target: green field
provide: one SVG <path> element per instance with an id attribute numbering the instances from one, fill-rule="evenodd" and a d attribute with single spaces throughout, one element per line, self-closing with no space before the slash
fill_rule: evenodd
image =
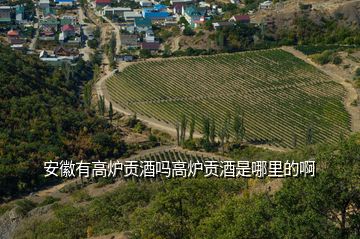
<path id="1" fill-rule="evenodd" d="M 337 140 L 340 134 L 347 134 L 350 130 L 350 118 L 343 104 L 345 92 L 342 86 L 332 81 L 330 77 L 284 50 L 272 50 L 194 57 L 168 59 L 157 61 L 151 61 L 134 64 L 126 68 L 120 73 L 107 80 L 106 85 L 112 100 L 120 106 L 139 115 L 143 115 L 172 124 L 178 121 L 181 114 L 189 115 L 196 114 L 198 131 L 201 131 L 201 119 L 205 116 L 214 117 L 218 128 L 222 125 L 229 110 L 232 114 L 237 106 L 245 113 L 246 140 L 255 143 L 265 142 L 286 147 L 292 147 L 295 136 L 300 146 L 306 142 L 306 132 L 310 127 L 313 131 L 314 142 L 333 142 Z"/>

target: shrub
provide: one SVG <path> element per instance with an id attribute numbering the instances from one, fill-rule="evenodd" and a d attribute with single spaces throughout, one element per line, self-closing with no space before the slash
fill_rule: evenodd
<path id="1" fill-rule="evenodd" d="M 95 49 L 98 47 L 99 43 L 96 39 L 92 39 L 94 40 L 88 40 L 87 43 L 90 48 Z"/>
<path id="2" fill-rule="evenodd" d="M 187 25 L 183 31 L 183 35 L 188 36 L 192 36 L 196 33 L 188 26 Z"/>
<path id="3" fill-rule="evenodd" d="M 324 51 L 324 52 L 320 54 L 316 54 L 313 56 L 313 60 L 318 63 L 322 65 L 326 64 L 330 62 L 332 57 L 332 52 L 328 50 Z"/>
<path id="4" fill-rule="evenodd" d="M 55 198 L 51 196 L 47 196 L 39 205 L 40 206 L 45 206 L 51 204 L 60 200 L 59 198 Z"/>
<path id="5" fill-rule="evenodd" d="M 355 72 L 355 76 L 358 77 L 360 77 L 360 67 L 358 67 Z"/>
<path id="6" fill-rule="evenodd" d="M 137 122 L 134 128 L 133 127 L 133 132 L 138 133 L 142 133 L 142 132 L 145 128 L 143 124 L 141 122 Z"/>
<path id="7" fill-rule="evenodd" d="M 335 56 L 332 61 L 334 63 L 332 64 L 339 65 L 342 63 L 342 60 L 340 56 Z"/>
<path id="8" fill-rule="evenodd" d="M 80 190 L 75 192 L 71 195 L 75 203 L 76 202 L 82 202 L 91 200 L 91 197 L 86 190 Z"/>
<path id="9" fill-rule="evenodd" d="M 21 215 L 26 216 L 28 212 L 29 212 L 36 207 L 36 203 L 33 202 L 27 199 L 23 199 L 18 201 L 17 200 L 16 205 L 17 205 L 16 212 Z"/>

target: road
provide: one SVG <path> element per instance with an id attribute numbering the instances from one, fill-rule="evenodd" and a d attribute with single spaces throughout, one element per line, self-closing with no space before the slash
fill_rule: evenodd
<path id="1" fill-rule="evenodd" d="M 39 36 L 39 23 L 34 23 L 34 27 L 36 30 L 35 36 L 34 37 L 31 41 L 30 45 L 29 46 L 29 50 L 33 51 L 37 48 L 36 47 L 37 40 Z M 36 16 L 35 16 L 38 20 L 38 22 L 39 22 L 40 18 L 40 14 L 39 9 L 40 8 L 36 7 Z"/>
<path id="2" fill-rule="evenodd" d="M 116 25 L 106 17 L 104 16 L 101 17 L 107 22 L 114 28 L 114 29 L 113 33 L 114 31 L 116 38 L 116 54 L 119 54 L 121 49 L 120 34 L 120 27 Z"/>
<path id="3" fill-rule="evenodd" d="M 78 14 L 78 18 L 79 22 L 81 25 L 85 25 L 83 28 L 83 29 L 84 34 L 85 32 L 94 31 L 96 27 L 97 26 L 91 23 L 85 23 L 85 19 L 87 19 L 87 18 L 84 13 L 82 8 L 80 7 L 79 6 Z M 87 45 L 83 48 L 79 49 L 80 53 L 83 54 L 83 60 L 88 61 L 90 60 L 90 55 L 94 53 L 94 50 L 92 49 L 86 44 Z"/>

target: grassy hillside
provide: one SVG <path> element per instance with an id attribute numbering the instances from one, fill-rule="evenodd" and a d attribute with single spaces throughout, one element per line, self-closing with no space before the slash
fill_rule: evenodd
<path id="1" fill-rule="evenodd" d="M 215 118 L 217 129 L 222 125 L 228 112 L 234 114 L 236 106 L 240 108 L 245 117 L 246 139 L 250 142 L 256 143 L 263 142 L 292 148 L 295 137 L 299 146 L 305 144 L 309 128 L 313 133 L 314 142 L 334 142 L 338 139 L 340 134 L 347 134 L 349 130 L 349 117 L 342 102 L 345 92 L 340 85 L 332 81 L 328 76 L 287 52 L 280 50 L 259 51 L 199 57 L 143 62 L 129 66 L 122 72 L 107 81 L 107 86 L 112 100 L 122 107 L 132 111 L 173 125 L 178 122 L 181 115 L 189 116 L 193 114 L 197 117 L 197 130 L 201 131 L 201 121 L 203 117 Z"/>

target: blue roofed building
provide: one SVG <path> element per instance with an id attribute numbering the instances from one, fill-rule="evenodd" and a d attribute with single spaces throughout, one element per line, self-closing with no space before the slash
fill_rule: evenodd
<path id="1" fill-rule="evenodd" d="M 204 23 L 205 22 L 206 8 L 202 8 L 196 7 L 193 5 L 186 7 L 183 6 L 183 15 L 190 25 L 190 27 L 195 28 Z"/>
<path id="2" fill-rule="evenodd" d="M 157 4 L 153 6 L 153 9 L 157 11 L 167 11 L 167 6 L 162 4 Z"/>
<path id="3" fill-rule="evenodd" d="M 143 8 L 142 12 L 143 18 L 147 18 L 151 20 L 165 20 L 171 18 L 171 16 L 167 10 L 167 6 L 161 4 L 157 4 L 150 8 Z"/>

